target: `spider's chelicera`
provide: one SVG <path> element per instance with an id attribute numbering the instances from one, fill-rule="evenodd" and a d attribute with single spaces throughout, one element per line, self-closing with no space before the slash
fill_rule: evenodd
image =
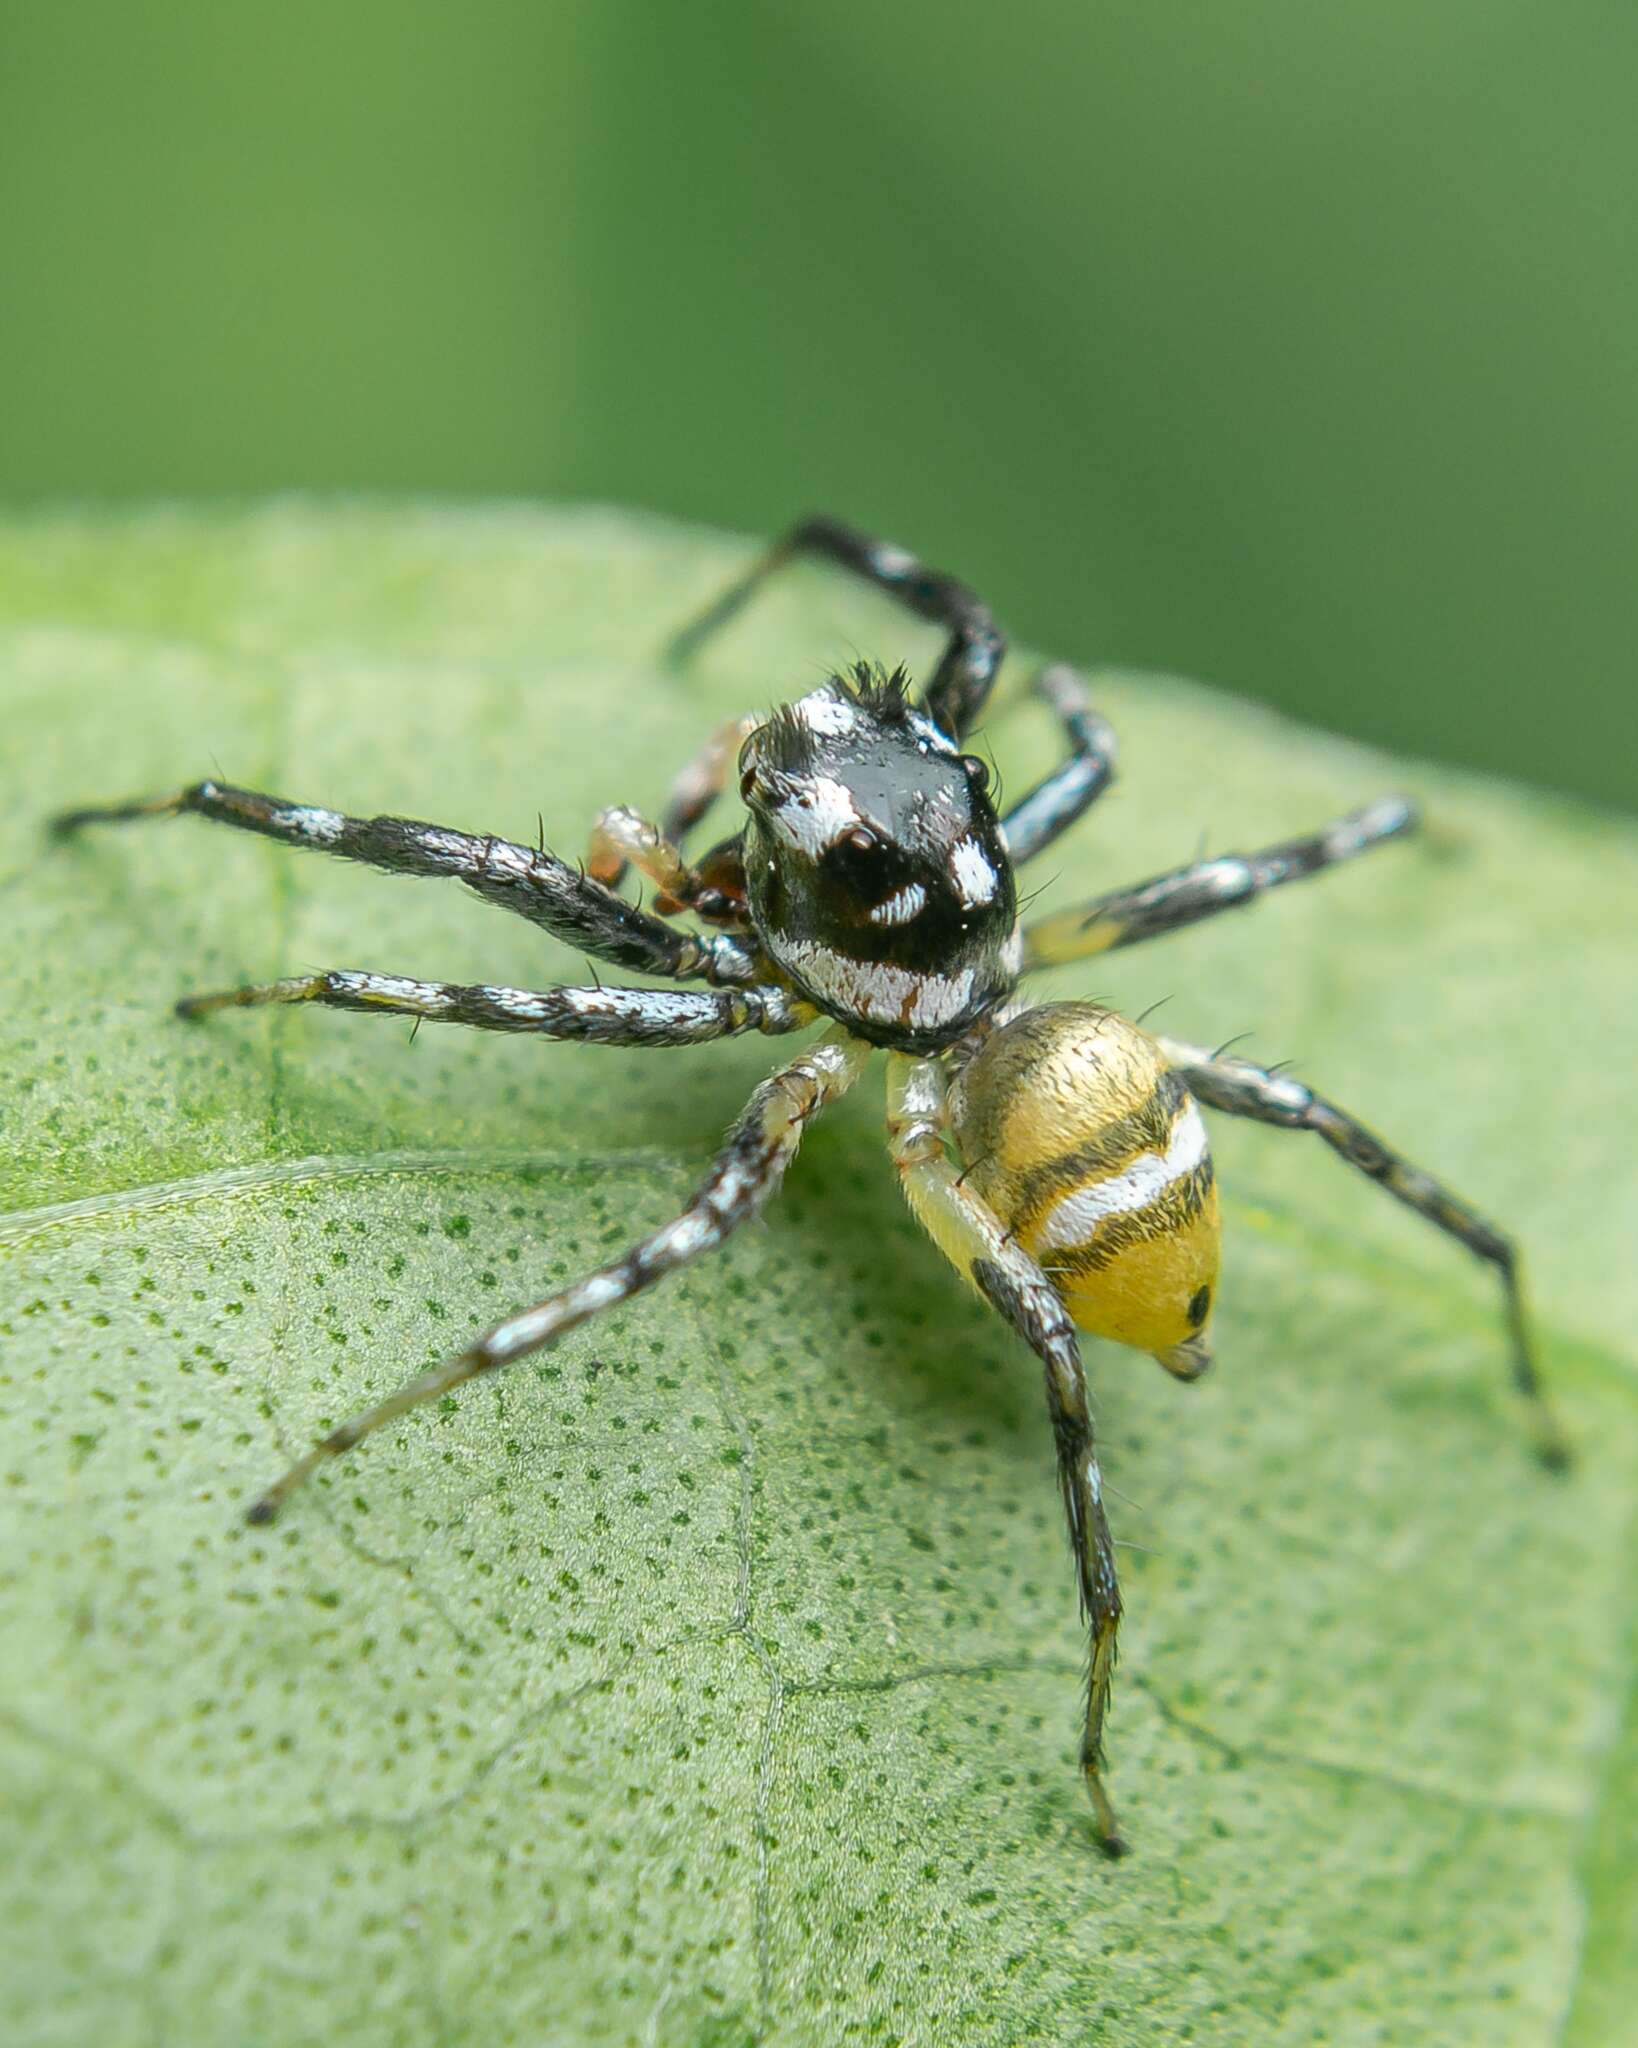
<path id="1" fill-rule="evenodd" d="M 1086 1000 L 1032 1005 L 1017 994 L 1025 975 L 1171 932 L 1364 852 L 1413 828 L 1411 805 L 1391 796 L 1307 835 L 1250 855 L 1208 859 L 1028 924 L 1018 922 L 1015 871 L 1077 821 L 1112 779 L 1114 743 L 1075 670 L 1053 663 L 1034 678 L 1068 742 L 1063 765 L 998 816 L 983 763 L 962 749 L 991 691 L 1005 643 L 986 607 L 962 584 L 836 521 L 804 521 L 673 644 L 679 660 L 734 614 L 769 571 L 799 552 L 832 560 L 898 597 L 949 637 L 919 701 L 903 671 L 856 670 L 771 713 L 721 728 L 678 778 L 658 825 L 623 807 L 601 814 L 585 872 L 545 850 L 395 817 L 366 819 L 210 782 L 158 799 L 68 813 L 56 828 L 186 812 L 398 873 L 450 877 L 600 959 L 695 989 L 468 987 L 344 969 L 181 1000 L 185 1016 L 236 1005 L 307 1003 L 617 1045 L 674 1047 L 755 1030 L 784 1035 L 826 1021 L 821 1036 L 757 1090 L 688 1206 L 611 1264 L 489 1329 L 457 1355 L 331 1432 L 251 1506 L 250 1520 L 264 1523 L 314 1470 L 411 1408 L 542 1348 L 718 1244 L 774 1194 L 811 1118 L 855 1082 L 876 1048 L 886 1049 L 889 1147 L 911 1208 L 953 1266 L 1039 1356 L 1092 1656 L 1080 1756 L 1101 1842 L 1122 1845 L 1103 1777 L 1103 1734 L 1121 1605 L 1077 1331 L 1147 1350 L 1183 1380 L 1206 1370 L 1219 1254 L 1218 1196 L 1200 1106 L 1316 1134 L 1350 1163 L 1496 1268 L 1504 1290 L 1516 1383 L 1535 1405 L 1543 1454 L 1562 1461 L 1562 1442 L 1541 1398 L 1512 1242 L 1470 1207 L 1295 1077 L 1155 1035 Z M 682 848 L 737 769 L 742 829 L 691 863 Z M 658 890 L 651 911 L 617 893 L 632 865 Z"/>

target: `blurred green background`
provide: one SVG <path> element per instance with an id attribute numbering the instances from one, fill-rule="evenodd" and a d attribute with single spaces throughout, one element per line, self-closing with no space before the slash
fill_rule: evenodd
<path id="1" fill-rule="evenodd" d="M 0 499 L 254 492 L 285 488 L 606 497 L 758 530 L 817 507 L 884 529 L 978 582 L 1019 635 L 1074 655 L 1190 671 L 1367 737 L 1633 803 L 1638 633 L 1637 7 L 1545 0 L 1083 4 L 660 4 L 391 0 L 238 9 L 198 0 L 0 2 Z"/>

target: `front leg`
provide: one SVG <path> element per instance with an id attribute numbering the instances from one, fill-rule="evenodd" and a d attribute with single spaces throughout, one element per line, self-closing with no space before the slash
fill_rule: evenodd
<path id="1" fill-rule="evenodd" d="M 996 1214 L 965 1185 L 946 1154 L 946 1079 L 941 1062 L 893 1053 L 889 1059 L 888 1116 L 891 1150 L 911 1209 L 945 1256 L 1042 1359 L 1061 1489 L 1078 1575 L 1082 1610 L 1091 1634 L 1091 1658 L 1080 1761 L 1102 1846 L 1113 1856 L 1125 1847 L 1105 1784 L 1103 1735 L 1113 1676 L 1121 1602 L 1113 1543 L 1105 1513 L 1086 1381 L 1074 1325 L 1046 1274 L 1007 1234 Z"/>
<path id="2" fill-rule="evenodd" d="M 743 983 L 757 977 L 756 949 L 730 934 L 703 941 L 632 905 L 545 850 L 396 816 L 362 818 L 224 784 L 206 782 L 157 798 L 71 811 L 53 820 L 53 831 L 63 837 L 87 826 L 190 814 L 298 847 L 330 854 L 399 874 L 457 879 L 487 901 L 521 916 L 578 949 L 626 969 L 672 979 Z"/>
<path id="3" fill-rule="evenodd" d="M 919 617 L 944 627 L 949 638 L 923 698 L 929 715 L 951 737 L 960 740 L 976 722 L 989 695 L 1005 651 L 1005 639 L 987 607 L 965 584 L 925 564 L 907 550 L 828 517 L 816 516 L 798 522 L 735 584 L 674 638 L 668 651 L 672 661 L 684 661 L 709 637 L 728 623 L 770 575 L 798 554 L 835 562 L 902 602 Z"/>

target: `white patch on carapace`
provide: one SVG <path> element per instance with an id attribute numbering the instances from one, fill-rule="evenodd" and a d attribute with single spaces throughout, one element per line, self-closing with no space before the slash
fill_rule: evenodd
<path id="1" fill-rule="evenodd" d="M 925 888 L 920 883 L 909 883 L 869 911 L 870 921 L 878 925 L 891 926 L 906 924 L 918 916 L 925 907 L 927 899 Z"/>
<path id="2" fill-rule="evenodd" d="M 1021 925 L 1015 925 L 1014 929 L 1002 946 L 1000 956 L 1002 965 L 1008 973 L 1015 975 L 1021 972 L 1023 959 L 1023 934 Z"/>
<path id="3" fill-rule="evenodd" d="M 902 1024 L 913 1030 L 936 1029 L 963 1015 L 971 1004 L 976 980 L 971 968 L 954 975 L 918 973 L 888 963 L 857 960 L 810 940 L 775 947 L 776 957 L 820 1000 L 874 1022 Z"/>
<path id="4" fill-rule="evenodd" d="M 949 865 L 959 899 L 965 908 L 977 908 L 992 902 L 999 890 L 1000 879 L 993 863 L 982 845 L 972 836 L 963 836 L 951 849 Z"/>
<path id="5" fill-rule="evenodd" d="M 1165 1154 L 1142 1152 L 1119 1172 L 1084 1185 L 1061 1199 L 1047 1216 L 1033 1247 L 1036 1252 L 1075 1248 L 1088 1242 L 1100 1222 L 1113 1215 L 1144 1209 L 1196 1167 L 1208 1156 L 1208 1140 L 1204 1122 L 1193 1099 L 1185 1099 L 1175 1120 Z"/>
<path id="6" fill-rule="evenodd" d="M 920 713 L 911 712 L 908 722 L 924 750 L 954 756 L 958 750 L 954 743 L 930 720 Z"/>
<path id="7" fill-rule="evenodd" d="M 827 689 L 812 693 L 790 706 L 791 716 L 814 733 L 829 737 L 840 737 L 855 733 L 860 723 L 860 714 L 853 704 L 835 695 Z"/>
<path id="8" fill-rule="evenodd" d="M 848 831 L 863 822 L 852 792 L 842 783 L 828 776 L 805 777 L 797 788 L 773 809 L 770 817 L 775 828 L 797 849 L 815 860 Z"/>

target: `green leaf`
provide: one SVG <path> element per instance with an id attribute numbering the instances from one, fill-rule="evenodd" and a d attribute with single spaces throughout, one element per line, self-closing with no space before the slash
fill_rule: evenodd
<path id="1" fill-rule="evenodd" d="M 46 813 L 212 774 L 358 810 L 396 809 L 577 849 L 602 802 L 652 803 L 706 726 L 799 689 L 856 648 L 925 663 L 934 637 L 833 575 L 795 570 L 686 678 L 664 673 L 654 650 L 743 557 L 741 545 L 611 513 L 283 506 L 34 518 L 0 533 L 0 944 L 0 1399 L 4 1410 L 0 2032 L 16 2043 L 400 2043 L 1616 2042 L 1638 1998 L 1638 1726 L 1632 1710 L 1638 1207 L 1629 1116 L 1638 854 L 1631 826 L 1540 795 L 1383 760 L 1187 685 L 1123 673 L 1097 682 L 1124 741 L 1121 785 L 1041 868 L 1048 903 L 1313 824 L 1397 783 L 1426 800 L 1429 836 L 1190 934 L 1051 978 L 1210 1041 L 1249 1031 L 1518 1231 L 1530 1254 L 1550 1376 L 1584 1456 L 1557 1482 L 1528 1458 L 1490 1275 L 1305 1140 L 1243 1126 L 1219 1131 L 1228 1243 L 1216 1373 L 1187 1389 L 1131 1353 L 1092 1348 L 1129 1607 L 1111 1748 L 1132 1857 L 1098 1856 L 1073 1763 L 1083 1652 L 1036 1369 L 910 1227 L 881 1151 L 870 1083 L 815 1130 L 779 1204 L 722 1255 L 539 1360 L 382 1435 L 258 1532 L 237 1511 L 312 1433 L 671 1211 L 775 1048 L 755 1042 L 650 1057 L 292 1011 L 174 1022 L 172 993 L 330 964 L 517 983 L 586 978 L 581 961 L 456 890 L 380 877 L 181 821 L 45 844 Z M 1014 669 L 988 733 L 1012 789 L 1044 769 L 1056 742 Z"/>

